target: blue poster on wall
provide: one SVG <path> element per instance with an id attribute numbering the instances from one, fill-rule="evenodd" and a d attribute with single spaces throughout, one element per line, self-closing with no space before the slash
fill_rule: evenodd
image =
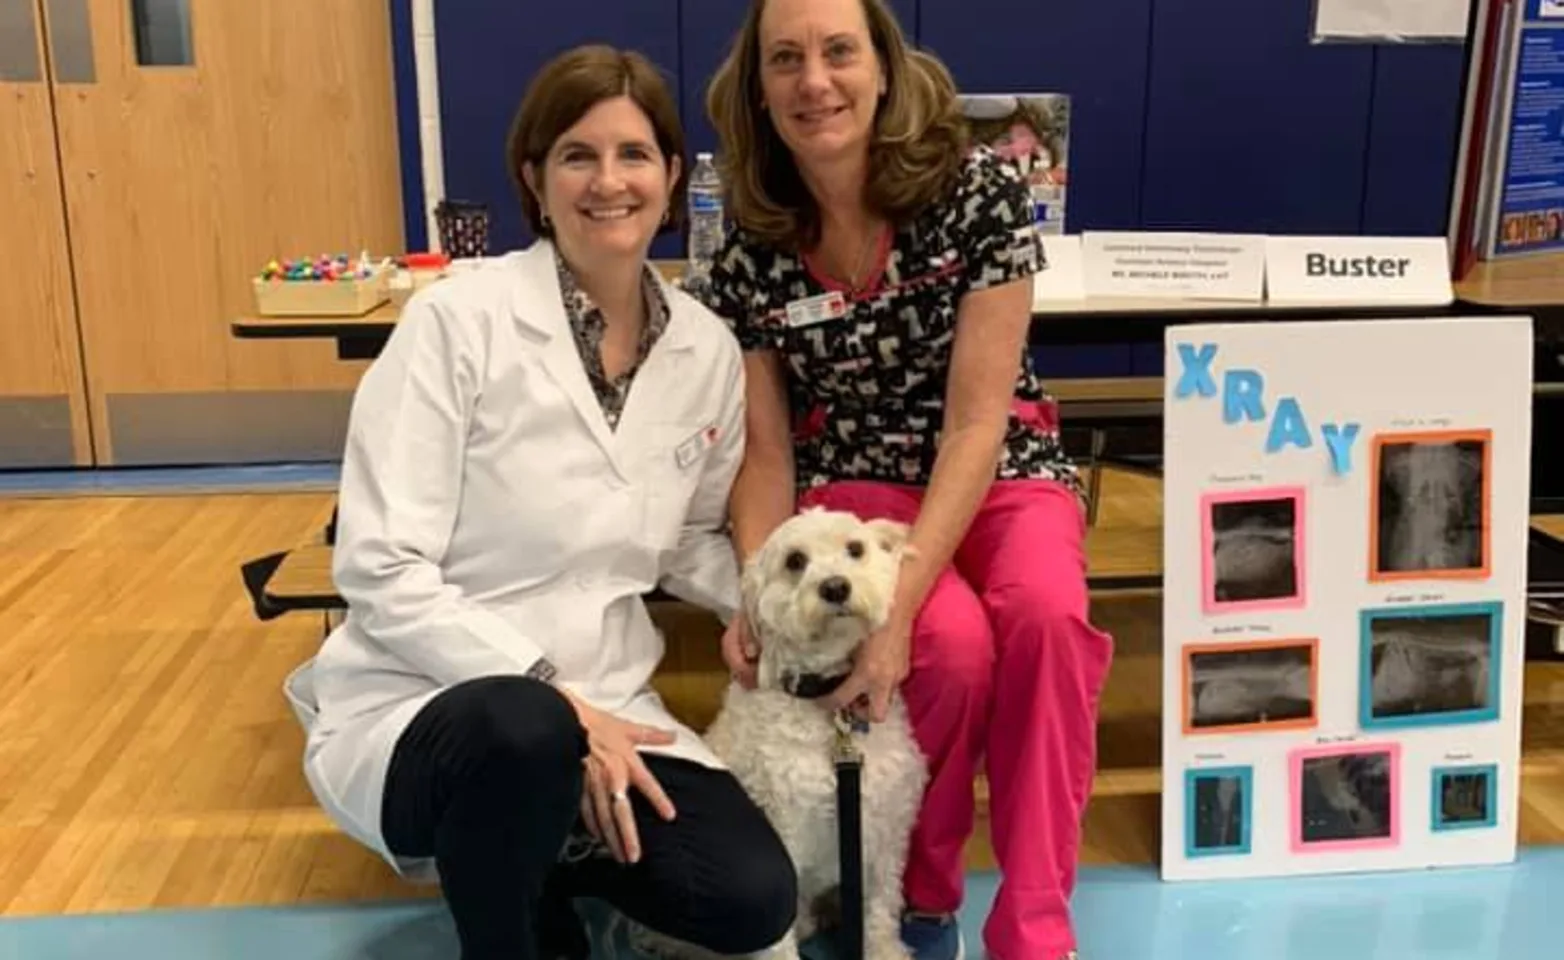
<path id="1" fill-rule="evenodd" d="M 1564 0 L 1529 0 L 1527 19 L 1531 21 L 1541 21 L 1556 20 L 1564 24 Z"/>
<path id="2" fill-rule="evenodd" d="M 1505 167 L 1494 248 L 1498 256 L 1564 249 L 1564 0 L 1529 0 L 1513 54 Z"/>

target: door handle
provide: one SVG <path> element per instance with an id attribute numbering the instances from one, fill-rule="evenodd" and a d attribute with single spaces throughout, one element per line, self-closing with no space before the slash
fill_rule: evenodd
<path id="1" fill-rule="evenodd" d="M 91 17 L 87 0 L 45 0 L 47 7 L 47 29 L 50 45 L 53 78 L 56 83 L 72 83 L 89 84 L 95 82 L 95 64 Z"/>
<path id="2" fill-rule="evenodd" d="M 35 0 L 0 0 L 0 82 L 29 83 L 41 80 L 41 72 L 35 11 Z"/>

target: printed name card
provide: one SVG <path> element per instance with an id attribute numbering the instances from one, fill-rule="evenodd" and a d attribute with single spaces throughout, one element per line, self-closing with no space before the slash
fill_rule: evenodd
<path id="1" fill-rule="evenodd" d="M 1173 299 L 1207 299 L 1259 301 L 1263 298 L 1266 245 L 1265 235 L 1198 233 L 1122 232 L 1086 232 L 1082 236 L 1086 291 L 1090 297 L 1127 297 Z"/>
<path id="2" fill-rule="evenodd" d="M 1446 304 L 1453 299 L 1447 243 L 1443 237 L 1322 237 L 1272 236 L 1266 243 L 1268 298 L 1277 302 L 1376 303 L 1380 302 Z"/>
<path id="3" fill-rule="evenodd" d="M 1033 303 L 1035 309 L 1045 309 L 1048 303 L 1077 302 L 1085 300 L 1086 294 L 1083 272 L 1081 238 L 1077 235 L 1052 235 L 1041 238 L 1048 268 L 1035 275 Z"/>

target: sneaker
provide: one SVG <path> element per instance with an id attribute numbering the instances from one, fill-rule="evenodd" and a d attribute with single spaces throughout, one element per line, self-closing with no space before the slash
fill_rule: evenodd
<path id="1" fill-rule="evenodd" d="M 908 914 L 902 919 L 901 938 L 916 960 L 963 960 L 965 954 L 964 943 L 960 929 L 954 917 L 950 915 Z"/>

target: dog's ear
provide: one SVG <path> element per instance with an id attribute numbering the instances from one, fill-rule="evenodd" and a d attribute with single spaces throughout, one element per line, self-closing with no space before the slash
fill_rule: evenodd
<path id="1" fill-rule="evenodd" d="M 868 521 L 865 526 L 882 550 L 892 553 L 900 552 L 905 546 L 911 528 L 907 524 L 883 518 Z"/>

